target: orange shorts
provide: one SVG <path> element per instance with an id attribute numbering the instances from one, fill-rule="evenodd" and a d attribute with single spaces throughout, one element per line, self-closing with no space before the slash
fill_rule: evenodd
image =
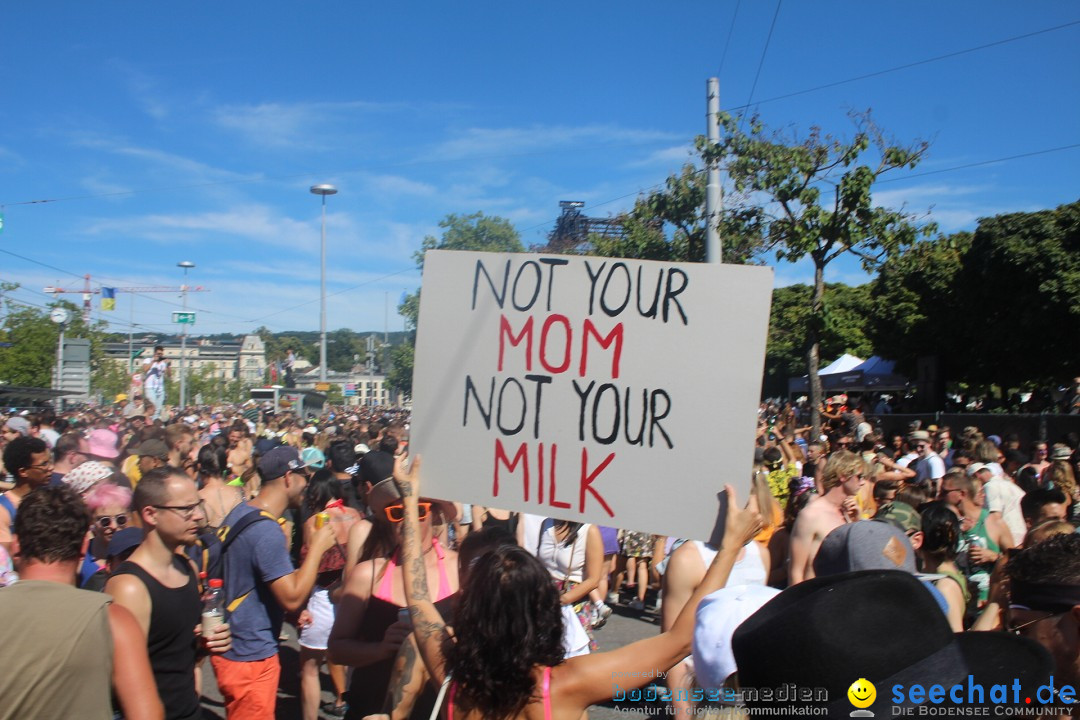
<path id="1" fill-rule="evenodd" d="M 281 668 L 279 659 L 277 655 L 262 660 L 245 662 L 229 660 L 219 655 L 211 655 L 210 660 L 215 673 L 219 689 L 224 699 L 226 716 L 230 720 L 271 720 L 275 717 L 276 699 Z"/>

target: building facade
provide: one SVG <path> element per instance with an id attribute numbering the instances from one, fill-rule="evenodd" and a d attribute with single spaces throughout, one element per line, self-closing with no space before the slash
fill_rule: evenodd
<path id="1" fill-rule="evenodd" d="M 343 395 L 345 407 L 356 407 L 390 406 L 395 404 L 384 375 L 371 374 L 359 367 L 350 372 L 340 372 L 328 371 L 326 385 L 337 386 Z M 327 392 L 320 384 L 318 368 L 314 366 L 305 372 L 296 372 L 295 383 L 297 389 Z"/>
<path id="2" fill-rule="evenodd" d="M 263 384 L 267 367 L 264 342 L 256 335 L 246 335 L 240 340 L 210 340 L 194 338 L 188 338 L 184 360 L 188 376 L 199 375 L 229 381 L 240 380 L 244 385 L 255 386 Z M 129 353 L 138 355 L 130 362 L 134 372 L 139 373 L 145 359 L 152 357 L 155 346 L 160 345 L 164 348 L 165 356 L 170 362 L 174 373 L 179 372 L 182 351 L 180 339 L 158 340 L 146 338 L 129 344 L 125 342 L 105 343 L 106 359 L 118 363 L 127 371 Z"/>

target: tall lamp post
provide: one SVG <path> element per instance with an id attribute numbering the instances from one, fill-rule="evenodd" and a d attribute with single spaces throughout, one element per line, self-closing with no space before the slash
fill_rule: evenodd
<path id="1" fill-rule="evenodd" d="M 311 185 L 310 192 L 322 197 L 321 247 L 320 298 L 320 365 L 319 378 L 320 382 L 325 383 L 327 379 L 327 348 L 326 325 L 326 197 L 338 193 L 337 187 L 328 184 Z"/>
<path id="2" fill-rule="evenodd" d="M 186 346 L 187 324 L 186 322 L 181 326 L 182 334 L 180 369 L 180 397 L 179 404 L 182 411 L 186 408 Z M 184 282 L 181 288 L 182 296 L 182 307 L 186 314 L 186 306 L 188 286 L 187 281 L 188 270 L 195 267 L 195 263 L 188 261 L 181 261 L 176 265 L 184 270 Z"/>

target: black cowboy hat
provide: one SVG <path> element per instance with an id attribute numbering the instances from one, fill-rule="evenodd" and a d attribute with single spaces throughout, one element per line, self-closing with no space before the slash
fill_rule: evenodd
<path id="1" fill-rule="evenodd" d="M 892 717 L 892 707 L 931 704 L 926 695 L 935 684 L 944 687 L 944 697 L 932 704 L 946 707 L 995 705 L 991 686 L 1007 685 L 1007 701 L 1000 705 L 1032 707 L 1038 704 L 1037 689 L 1049 683 L 1054 666 L 1048 653 L 1036 642 L 1003 632 L 953 633 L 940 607 L 921 582 L 909 573 L 897 570 L 872 570 L 815 578 L 789 588 L 763 606 L 735 630 L 732 643 L 741 688 L 779 688 L 793 683 L 800 688 L 821 688 L 827 692 L 828 717 L 848 717 L 854 707 L 846 694 L 853 683 L 863 677 L 876 687 L 876 700 L 866 709 L 879 718 Z M 913 701 L 909 692 L 915 684 L 923 687 L 922 703 Z M 960 701 L 948 694 L 953 685 L 961 685 Z M 895 701 L 895 686 L 901 686 L 902 701 Z M 1019 681 L 1018 702 L 1014 702 L 1014 682 Z M 975 685 L 982 687 L 982 693 L 968 690 Z"/>

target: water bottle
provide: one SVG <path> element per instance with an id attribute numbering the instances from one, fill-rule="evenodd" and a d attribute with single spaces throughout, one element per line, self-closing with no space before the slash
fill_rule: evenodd
<path id="1" fill-rule="evenodd" d="M 224 620 L 224 606 L 223 580 L 218 578 L 209 579 L 209 586 L 202 598 L 202 610 L 201 633 L 204 638 L 211 636 Z"/>

